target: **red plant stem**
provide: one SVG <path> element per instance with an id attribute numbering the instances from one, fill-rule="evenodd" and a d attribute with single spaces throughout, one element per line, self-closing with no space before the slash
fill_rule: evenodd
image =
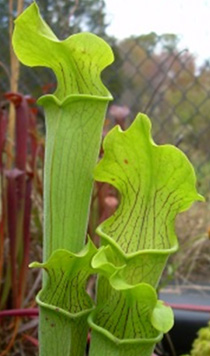
<path id="1" fill-rule="evenodd" d="M 29 335 L 25 334 L 23 334 L 24 339 L 25 339 L 31 342 L 34 346 L 38 347 L 39 345 L 39 343 L 37 339 Z"/>
<path id="2" fill-rule="evenodd" d="M 37 308 L 29 308 L 27 309 L 13 309 L 0 311 L 0 318 L 5 317 L 11 316 L 14 317 L 20 316 L 18 317 L 31 317 L 38 316 L 39 314 L 39 309 Z"/>
<path id="3" fill-rule="evenodd" d="M 15 160 L 15 166 L 19 169 L 24 171 L 26 166 L 27 156 L 27 145 L 28 137 L 29 115 L 29 109 L 26 98 L 22 95 L 18 93 L 14 93 L 10 92 L 5 94 L 5 97 L 14 104 L 16 113 L 15 132 L 15 147 L 16 151 Z"/>
<path id="4" fill-rule="evenodd" d="M 29 108 L 25 97 L 20 94 L 10 93 L 10 97 L 8 93 L 8 98 L 14 103 L 15 107 L 16 114 L 15 133 L 15 167 L 24 172 L 24 175 L 18 177 L 17 182 L 17 207 L 18 205 L 17 214 L 17 231 L 16 229 L 17 259 L 19 267 L 21 269 L 21 264 L 24 258 L 24 215 L 25 209 L 26 175 L 26 171 L 27 155 L 28 151 L 27 149 L 29 134 L 28 136 L 29 118 Z M 16 307 L 20 307 L 21 305 L 20 299 Z M 19 281 L 20 284 L 20 278 Z"/>
<path id="5" fill-rule="evenodd" d="M 41 178 L 37 169 L 35 170 L 34 168 L 33 172 L 34 178 L 34 184 L 37 192 L 39 192 L 40 196 L 43 197 L 43 183 Z M 36 152 L 35 163 L 38 167 L 38 164 L 37 164 L 40 159 L 41 163 L 41 166 L 44 167 L 44 147 L 43 143 L 41 144 L 39 144 L 39 145 Z"/>
<path id="6" fill-rule="evenodd" d="M 25 173 L 15 168 L 10 170 L 6 171 L 7 183 L 7 219 L 8 231 L 10 246 L 11 271 L 12 288 L 13 300 L 13 307 L 18 307 L 17 302 L 17 286 L 18 282 L 17 275 L 17 251 L 18 253 L 17 246 L 17 223 L 18 218 L 17 195 L 17 181 L 20 176 Z"/>
<path id="7" fill-rule="evenodd" d="M 7 129 L 8 119 L 6 111 L 5 111 L 0 108 L 0 170 L 2 173 L 3 165 L 3 154 L 4 148 L 6 141 L 6 137 Z"/>
<path id="8" fill-rule="evenodd" d="M 18 266 L 18 290 L 16 294 L 16 300 L 13 306 L 17 308 L 21 306 L 25 288 L 27 272 L 27 267 L 29 255 L 29 232 L 31 204 L 31 177 L 27 176 L 26 170 L 30 136 L 29 133 L 30 111 L 26 97 L 17 93 L 8 93 L 4 96 L 14 104 L 16 116 L 15 129 L 15 167 L 19 170 L 23 172 L 23 174 L 17 177 L 16 184 L 16 202 L 17 206 L 16 213 L 16 228 L 15 245 L 16 251 L 15 255 L 16 259 L 16 263 Z"/>
<path id="9" fill-rule="evenodd" d="M 16 305 L 20 306 L 21 305 L 25 290 L 27 273 L 28 269 L 29 256 L 30 242 L 30 226 L 31 208 L 32 204 L 31 197 L 32 179 L 32 175 L 28 175 L 26 183 L 25 200 L 25 207 L 23 225 L 23 257 L 20 270 L 19 278 L 18 299 L 18 304 Z"/>
<path id="10" fill-rule="evenodd" d="M 171 303 L 167 303 L 167 305 L 171 306 L 173 309 L 189 311 L 196 312 L 205 312 L 210 313 L 210 306 L 193 305 L 189 304 L 183 304 Z"/>
<path id="11" fill-rule="evenodd" d="M 39 164 L 39 160 L 41 160 L 41 165 L 43 168 L 44 156 L 44 142 L 40 137 L 37 129 L 36 114 L 36 113 L 33 108 L 30 108 L 29 115 L 29 137 L 30 135 L 29 145 L 30 159 L 29 163 L 33 176 L 33 181 L 35 188 L 36 191 L 42 196 L 43 196 L 43 184 L 38 172 L 37 167 Z M 30 103 L 30 101 L 28 98 L 28 103 Z"/>
<path id="12" fill-rule="evenodd" d="M 13 309 L 0 311 L 0 317 L 13 316 L 38 316 L 39 314 L 39 309 L 37 308 L 27 308 L 23 309 L 19 308 L 21 309 Z M 204 306 L 189 304 L 180 304 L 172 303 L 166 303 L 174 309 L 180 310 L 184 310 L 196 312 L 205 312 L 209 313 L 210 311 L 210 306 Z"/>
<path id="13" fill-rule="evenodd" d="M 1 183 L 0 190 L 1 212 L 0 221 L 0 280 L 1 282 L 3 273 L 4 255 L 4 238 L 6 223 L 6 198 L 5 185 L 4 187 L 5 182 L 3 178 L 4 174 L 3 173 L 4 164 L 3 163 L 3 156 L 6 140 L 6 136 L 8 120 L 7 112 L 0 108 L 0 179 Z"/>
<path id="14" fill-rule="evenodd" d="M 23 95 L 16 93 L 9 92 L 4 95 L 8 100 L 14 104 L 15 110 L 15 118 L 16 116 L 15 125 L 15 158 L 14 167 L 24 172 L 26 171 L 27 151 L 28 132 L 29 112 L 27 102 Z M 23 218 L 24 214 L 25 194 L 25 177 L 26 176 L 22 175 L 17 178 L 17 185 L 16 189 L 17 199 L 17 209 L 16 232 L 16 250 L 17 252 L 16 257 L 19 264 L 23 257 L 22 241 L 23 231 Z"/>
<path id="15" fill-rule="evenodd" d="M 7 226 L 10 245 L 10 271 L 12 286 L 12 290 L 13 308 L 21 308 L 24 295 L 27 277 L 29 255 L 30 233 L 31 202 L 32 179 L 39 174 L 36 171 L 36 161 L 40 145 L 39 138 L 36 127 L 36 118 L 33 110 L 29 104 L 34 103 L 33 99 L 28 98 L 18 93 L 9 92 L 5 94 L 5 98 L 14 104 L 16 120 L 15 121 L 15 155 L 13 165 L 13 169 L 6 171 L 7 183 L 7 188 L 4 194 L 5 196 L 5 212 L 8 215 L 4 217 L 4 222 L 2 222 L 3 216 L 0 220 L 0 258 L 0 274 L 3 273 L 3 251 L 5 228 Z M 4 143 L 6 136 L 6 122 L 3 118 L 3 112 L 0 108 L 0 168 Z M 1 173 L 3 176 L 3 165 Z"/>
<path id="16" fill-rule="evenodd" d="M 16 190 L 16 180 L 12 173 L 14 173 L 13 171 L 9 171 L 7 174 L 7 198 L 8 220 L 8 229 L 10 245 L 10 253 L 12 280 L 12 285 L 13 287 L 12 292 L 13 306 L 16 307 L 17 289 L 17 280 L 16 259 L 16 233 L 17 215 L 17 211 Z"/>
<path id="17" fill-rule="evenodd" d="M 29 145 L 31 156 L 30 163 L 32 171 L 34 172 L 36 163 L 36 157 L 38 149 L 39 143 L 39 139 L 37 131 L 36 122 L 36 117 L 32 110 L 33 109 L 30 109 L 29 114 L 29 132 L 30 140 Z"/>
<path id="18" fill-rule="evenodd" d="M 26 101 L 24 97 L 22 97 L 22 100 L 20 105 L 16 107 L 16 166 L 18 169 L 25 170 L 26 167 L 27 153 L 28 129 L 29 113 L 29 109 Z"/>

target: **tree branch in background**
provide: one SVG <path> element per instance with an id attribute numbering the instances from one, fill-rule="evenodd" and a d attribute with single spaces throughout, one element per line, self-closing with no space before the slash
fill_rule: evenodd
<path id="1" fill-rule="evenodd" d="M 74 16 L 74 14 L 77 9 L 79 5 L 79 0 L 75 0 L 75 3 L 71 11 L 70 10 L 69 21 L 70 24 L 72 16 Z"/>

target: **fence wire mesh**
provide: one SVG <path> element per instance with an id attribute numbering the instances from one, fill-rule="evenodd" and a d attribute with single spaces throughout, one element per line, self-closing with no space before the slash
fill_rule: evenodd
<path id="1" fill-rule="evenodd" d="M 153 133 L 157 143 L 170 143 L 179 146 L 188 156 L 195 167 L 201 192 L 207 194 L 210 190 L 209 182 L 210 166 L 210 150 L 209 146 L 210 130 L 210 66 L 208 60 L 200 66 L 197 65 L 196 60 L 186 49 L 181 50 L 177 48 L 178 39 L 176 35 L 165 35 L 159 36 L 153 33 L 147 35 L 131 37 L 122 41 L 118 41 L 103 35 L 112 45 L 116 59 L 115 63 L 103 73 L 102 77 L 108 87 L 113 94 L 114 98 L 113 104 L 127 108 L 126 124 L 130 123 L 138 112 L 146 112 L 150 117 L 153 124 Z M 19 91 L 25 94 L 30 94 L 36 98 L 46 92 L 55 90 L 56 84 L 54 76 L 49 70 L 38 68 L 31 69 L 21 66 Z M 1 46 L 0 61 L 4 66 L 8 66 L 9 60 L 9 45 L 8 34 L 4 31 L 0 31 Z M 9 90 L 9 80 L 2 65 L 0 71 L 0 85 L 1 97 L 4 92 Z M 108 117 L 112 118 L 113 111 L 108 111 Z M 57 34 L 59 38 L 59 28 Z"/>

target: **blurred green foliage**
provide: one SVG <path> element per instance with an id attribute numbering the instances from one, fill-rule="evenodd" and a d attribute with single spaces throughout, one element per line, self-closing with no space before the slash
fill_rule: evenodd
<path id="1" fill-rule="evenodd" d="M 201 328 L 198 332 L 198 336 L 195 340 L 192 346 L 192 349 L 189 355 L 182 355 L 185 356 L 210 356 L 210 322 L 209 322 L 207 327 L 205 327 Z"/>

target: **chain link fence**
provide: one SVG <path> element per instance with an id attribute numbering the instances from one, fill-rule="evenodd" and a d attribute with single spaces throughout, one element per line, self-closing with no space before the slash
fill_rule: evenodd
<path id="1" fill-rule="evenodd" d="M 114 98 L 107 113 L 108 122 L 112 124 L 117 121 L 122 120 L 124 129 L 128 126 L 139 112 L 145 112 L 151 118 L 153 127 L 153 136 L 157 144 L 163 144 L 167 143 L 175 145 L 185 152 L 195 167 L 199 192 L 207 198 L 207 204 L 194 205 L 186 215 L 180 214 L 176 228 L 179 237 L 182 252 L 176 260 L 174 264 L 177 275 L 186 276 L 184 283 L 191 278 L 192 272 L 195 281 L 207 282 L 206 273 L 210 266 L 209 251 L 208 226 L 210 186 L 209 178 L 210 174 L 210 66 L 208 61 L 200 65 L 188 50 L 179 46 L 177 35 L 166 34 L 159 36 L 154 33 L 146 35 L 135 36 L 119 41 L 104 34 L 104 39 L 112 46 L 116 61 L 102 73 L 102 78 L 112 94 Z M 56 81 L 52 72 L 45 68 L 30 68 L 21 66 L 20 72 L 19 91 L 24 94 L 29 94 L 35 98 L 55 90 L 56 86 Z M 10 90 L 9 60 L 9 41 L 8 30 L 6 26 L 0 33 L 0 101 L 4 99 L 4 93 Z M 59 35 L 59 23 L 56 33 L 57 37 L 62 39 L 62 30 Z M 42 112 L 40 111 L 40 122 L 44 122 Z"/>
<path id="2" fill-rule="evenodd" d="M 197 66 L 196 61 L 192 55 L 186 50 L 179 51 L 175 48 L 164 48 L 161 42 L 163 38 L 159 37 L 157 39 L 157 48 L 159 45 L 159 54 L 155 47 L 152 51 L 142 46 L 141 39 L 136 38 L 126 40 L 119 44 L 121 64 L 114 70 L 113 75 L 118 75 L 122 77 L 121 82 L 122 86 L 120 94 L 115 97 L 116 102 L 120 105 L 125 105 L 131 110 L 130 119 L 135 117 L 136 113 L 140 111 L 148 114 L 152 120 L 154 137 L 157 143 L 171 143 L 181 148 L 188 156 L 195 167 L 198 179 L 199 189 L 203 194 L 207 194 L 210 190 L 209 182 L 210 168 L 210 152 L 209 148 L 210 128 L 210 69 L 208 61 L 200 67 Z M 152 37 L 153 33 L 147 36 Z"/>
<path id="3" fill-rule="evenodd" d="M 153 134 L 157 143 L 170 143 L 179 146 L 188 156 L 195 167 L 201 192 L 206 195 L 210 192 L 209 178 L 210 170 L 210 150 L 209 146 L 210 130 L 210 67 L 207 61 L 199 68 L 194 57 L 185 49 L 177 50 L 177 39 L 175 35 L 166 35 L 158 36 L 152 33 L 144 36 L 132 37 L 119 42 L 111 38 L 106 38 L 112 46 L 116 57 L 115 63 L 103 73 L 102 77 L 115 98 L 112 104 L 127 107 L 126 125 L 133 120 L 138 112 L 146 112 L 150 117 L 153 124 Z M 37 98 L 44 93 L 55 90 L 56 85 L 55 79 L 51 71 L 40 68 L 28 68 L 21 66 L 19 91 L 25 94 L 29 94 Z M 9 91 L 9 79 L 5 69 L 9 62 L 9 48 L 8 37 L 5 32 L 0 32 L 1 49 L 0 54 L 0 93 L 2 98 L 4 92 Z M 111 112 L 108 112 L 108 117 L 112 117 Z"/>

